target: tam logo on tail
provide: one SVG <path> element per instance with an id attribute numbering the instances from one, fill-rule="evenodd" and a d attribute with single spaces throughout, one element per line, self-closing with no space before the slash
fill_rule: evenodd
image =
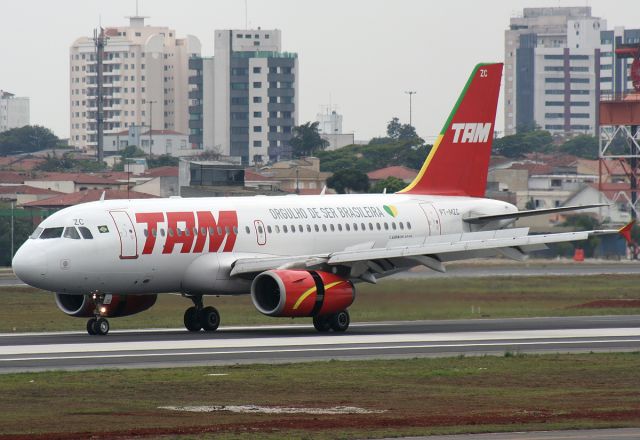
<path id="1" fill-rule="evenodd" d="M 454 132 L 453 143 L 470 143 L 487 142 L 488 139 L 491 132 L 492 124 L 490 123 L 455 123 L 451 125 Z"/>
<path id="2" fill-rule="evenodd" d="M 484 197 L 495 122 L 495 118 L 503 67 L 501 63 L 494 64 L 480 64 L 475 67 L 421 169 L 417 177 L 400 193 L 436 195 Z"/>

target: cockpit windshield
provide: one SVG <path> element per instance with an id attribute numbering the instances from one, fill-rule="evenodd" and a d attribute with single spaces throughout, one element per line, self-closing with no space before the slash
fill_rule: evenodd
<path id="1" fill-rule="evenodd" d="M 87 239 L 93 239 L 94 237 L 89 228 L 82 226 L 77 228 L 72 226 L 67 227 L 59 227 L 45 228 L 37 227 L 29 238 L 34 239 L 43 239 L 60 238 L 60 237 L 77 240 L 82 238 Z"/>
<path id="2" fill-rule="evenodd" d="M 75 227 L 66 227 L 64 231 L 63 237 L 67 238 L 76 239 L 80 239 L 80 236 L 78 232 Z"/>
<path id="3" fill-rule="evenodd" d="M 55 227 L 51 228 L 45 228 L 42 232 L 39 237 L 41 239 L 45 239 L 58 238 L 62 236 L 64 228 L 62 227 Z"/>

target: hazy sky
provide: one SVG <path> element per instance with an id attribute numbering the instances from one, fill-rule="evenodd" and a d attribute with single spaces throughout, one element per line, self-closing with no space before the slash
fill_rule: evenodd
<path id="1" fill-rule="evenodd" d="M 344 132 L 355 132 L 357 140 L 384 134 L 386 122 L 396 115 L 405 123 L 409 118 L 407 89 L 418 91 L 413 100 L 413 122 L 421 136 L 430 140 L 437 134 L 473 66 L 478 62 L 503 61 L 504 32 L 512 15 L 521 14 L 523 7 L 556 6 L 591 6 L 593 15 L 606 18 L 609 30 L 615 26 L 640 27 L 640 8 L 637 0 L 546 1 L 512 0 L 508 1 L 346 0 L 247 0 L 249 27 L 277 28 L 282 30 L 283 50 L 299 53 L 300 123 L 314 119 L 322 105 L 334 104 L 344 117 Z M 60 137 L 69 136 L 69 46 L 78 37 L 91 35 L 101 17 L 103 26 L 127 25 L 126 17 L 135 13 L 135 0 L 1 0 L 0 5 L 0 89 L 31 98 L 31 122 L 49 127 Z M 190 33 L 200 39 L 205 57 L 213 55 L 214 29 L 245 28 L 245 0 L 139 0 L 141 15 L 149 16 L 148 24 L 166 26 L 175 29 L 179 38 Z M 502 98 L 498 110 L 497 129 L 503 130 Z"/>

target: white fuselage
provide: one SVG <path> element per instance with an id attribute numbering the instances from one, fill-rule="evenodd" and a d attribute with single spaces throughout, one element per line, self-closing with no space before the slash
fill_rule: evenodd
<path id="1" fill-rule="evenodd" d="M 26 241 L 14 257 L 14 269 L 21 279 L 31 285 L 54 292 L 84 294 L 92 292 L 131 294 L 196 291 L 208 294 L 232 294 L 249 293 L 250 280 L 228 277 L 231 265 L 237 258 L 328 254 L 351 248 L 379 248 L 420 245 L 430 236 L 470 232 L 470 227 L 462 219 L 474 215 L 504 214 L 517 211 L 516 206 L 500 201 L 478 198 L 390 194 L 343 195 L 217 198 L 184 198 L 98 201 L 64 209 L 44 220 L 38 227 L 55 238 L 33 238 Z M 79 238 L 69 230 L 61 237 L 54 228 L 75 228 L 86 227 L 94 238 Z"/>

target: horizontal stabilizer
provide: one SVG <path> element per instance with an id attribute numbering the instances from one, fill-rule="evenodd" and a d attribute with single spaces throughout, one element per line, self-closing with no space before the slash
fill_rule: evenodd
<path id="1" fill-rule="evenodd" d="M 570 211 L 582 210 L 586 209 L 609 206 L 608 204 L 592 204 L 588 205 L 571 206 L 543 209 L 519 211 L 518 212 L 502 214 L 477 216 L 463 219 L 466 222 L 472 224 L 479 224 L 508 219 L 517 219 L 523 217 L 535 216 Z"/>

